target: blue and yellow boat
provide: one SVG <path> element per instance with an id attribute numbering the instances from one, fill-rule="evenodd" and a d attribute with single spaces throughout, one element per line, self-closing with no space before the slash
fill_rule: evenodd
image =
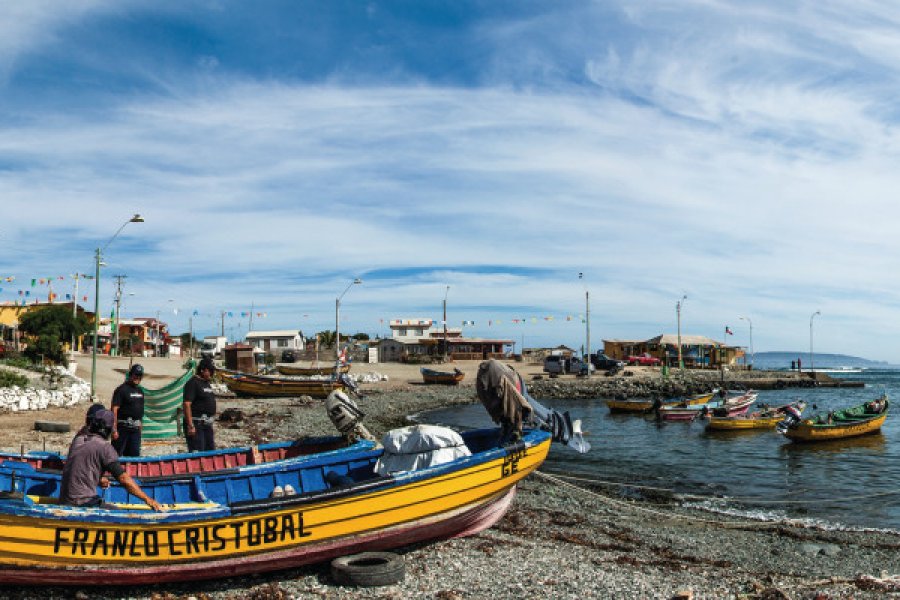
<path id="1" fill-rule="evenodd" d="M 497 429 L 465 432 L 462 438 L 471 455 L 435 466 L 388 475 L 377 475 L 374 466 L 384 451 L 380 448 L 350 449 L 311 456 L 302 461 L 275 462 L 237 471 L 192 474 L 141 480 L 142 489 L 169 509 L 164 512 L 152 512 L 116 484 L 102 491 L 102 496 L 114 509 L 72 507 L 57 504 L 59 477 L 22 462 L 0 463 L 0 584 L 126 585 L 216 578 L 295 567 L 365 550 L 383 550 L 423 541 L 473 534 L 493 525 L 513 501 L 516 484 L 542 464 L 550 447 L 551 434 L 538 430 L 527 431 L 519 441 L 499 448 Z"/>

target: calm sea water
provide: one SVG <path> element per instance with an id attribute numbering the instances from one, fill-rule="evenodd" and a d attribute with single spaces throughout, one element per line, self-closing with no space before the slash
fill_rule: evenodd
<path id="1" fill-rule="evenodd" d="M 726 432 L 705 432 L 705 421 L 659 423 L 648 417 L 610 413 L 601 399 L 543 402 L 559 410 L 569 410 L 575 419 L 580 417 L 593 450 L 584 456 L 555 443 L 543 470 L 615 483 L 623 494 L 637 494 L 635 486 L 652 486 L 679 493 L 728 498 L 725 502 L 717 500 L 708 505 L 770 518 L 803 518 L 837 526 L 866 527 L 900 530 L 900 411 L 894 405 L 881 433 L 856 438 L 817 444 L 795 444 L 772 431 Z M 866 388 L 821 388 L 760 391 L 758 402 L 777 406 L 800 398 L 807 402 L 806 416 L 821 411 L 845 408 L 872 399 L 886 391 L 894 402 L 900 401 L 900 370 L 878 369 L 840 376 L 865 381 Z M 481 404 L 431 411 L 420 420 L 461 428 L 492 426 Z"/>

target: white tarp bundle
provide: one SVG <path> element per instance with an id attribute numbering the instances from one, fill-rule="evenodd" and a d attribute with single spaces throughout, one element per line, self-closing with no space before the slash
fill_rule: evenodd
<path id="1" fill-rule="evenodd" d="M 429 425 L 417 425 L 388 431 L 383 438 L 384 453 L 375 466 L 376 474 L 383 475 L 414 470 L 447 463 L 462 457 L 471 456 L 471 453 L 458 433 L 448 428 Z"/>

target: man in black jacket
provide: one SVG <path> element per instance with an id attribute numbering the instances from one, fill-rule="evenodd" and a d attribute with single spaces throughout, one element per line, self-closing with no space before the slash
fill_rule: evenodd
<path id="1" fill-rule="evenodd" d="M 213 425 L 216 412 L 216 398 L 211 386 L 211 380 L 216 368 L 212 359 L 204 358 L 199 362 L 196 375 L 185 384 L 183 395 L 184 428 L 188 450 L 192 452 L 199 451 L 214 450 L 215 446 Z"/>
<path id="2" fill-rule="evenodd" d="M 144 413 L 144 395 L 140 385 L 145 371 L 140 364 L 134 364 L 130 369 L 125 383 L 115 389 L 111 404 L 111 409 L 115 417 L 115 422 L 112 432 L 112 444 L 119 456 L 140 456 L 141 449 L 142 421 Z"/>

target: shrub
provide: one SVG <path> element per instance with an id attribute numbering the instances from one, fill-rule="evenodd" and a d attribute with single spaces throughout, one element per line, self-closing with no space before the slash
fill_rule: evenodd
<path id="1" fill-rule="evenodd" d="M 18 386 L 23 388 L 28 386 L 29 382 L 28 378 L 20 374 L 4 370 L 0 370 L 0 388 Z"/>

